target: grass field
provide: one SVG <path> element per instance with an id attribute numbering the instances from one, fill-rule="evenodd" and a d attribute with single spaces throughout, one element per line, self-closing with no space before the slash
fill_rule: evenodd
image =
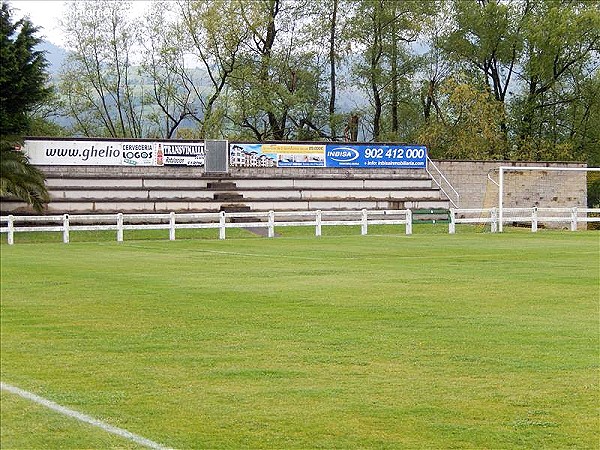
<path id="1" fill-rule="evenodd" d="M 413 235 L 326 235 L 318 239 L 306 231 L 291 230 L 278 239 L 246 237 L 241 229 L 234 239 L 140 240 L 85 242 L 73 233 L 72 244 L 29 242 L 31 238 L 16 236 L 17 246 L 1 246 L 1 381 L 173 448 L 491 448 L 598 448 L 600 232 L 515 232 L 496 234 L 417 232 Z M 137 444 L 65 416 L 2 390 L 1 448 L 138 448 Z"/>

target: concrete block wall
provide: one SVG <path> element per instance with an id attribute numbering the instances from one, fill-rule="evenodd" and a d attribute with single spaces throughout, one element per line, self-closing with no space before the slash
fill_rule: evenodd
<path id="1" fill-rule="evenodd" d="M 434 186 L 426 171 L 421 169 L 357 169 L 313 168 L 232 168 L 230 173 L 224 176 L 208 176 L 201 167 L 42 166 L 53 198 L 47 213 L 72 212 L 76 213 L 122 211 L 183 211 L 216 210 L 231 201 L 216 202 L 214 194 L 218 189 L 209 189 L 209 184 L 216 182 L 236 182 L 235 193 L 244 197 L 238 202 L 257 210 L 281 209 L 355 209 L 366 208 L 389 209 L 449 207 L 449 202 Z M 586 207 L 586 172 L 537 172 L 529 171 L 507 174 L 504 202 L 505 207 Z M 499 161 L 461 161 L 439 160 L 434 162 L 460 194 L 459 208 L 493 207 L 498 205 L 498 187 L 488 180 L 488 174 L 497 182 L 499 166 L 586 167 L 581 163 L 530 163 Z M 3 199 L 0 206 L 2 213 L 32 213 L 31 209 L 22 203 Z"/>
<path id="2" fill-rule="evenodd" d="M 519 172 L 505 171 L 504 206 L 530 208 L 535 206 L 552 208 L 575 207 L 585 208 L 587 203 L 587 194 L 586 173 L 582 171 L 523 171 Z M 440 160 L 434 163 L 460 194 L 460 208 L 490 208 L 498 205 L 498 187 L 488 179 L 488 173 L 494 181 L 498 182 L 500 166 L 554 167 L 571 168 L 583 168 L 587 166 L 581 163 L 487 161 L 464 161 Z"/>

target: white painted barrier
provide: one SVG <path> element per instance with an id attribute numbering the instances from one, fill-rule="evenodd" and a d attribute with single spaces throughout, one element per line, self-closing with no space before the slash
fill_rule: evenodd
<path id="1" fill-rule="evenodd" d="M 362 236 L 367 234 L 369 225 L 385 224 L 390 225 L 405 225 L 405 234 L 412 235 L 412 214 L 410 210 L 363 210 L 356 211 L 292 211 L 196 213 L 134 214 L 57 215 L 51 216 L 16 216 L 12 215 L 0 217 L 0 233 L 7 233 L 7 241 L 9 245 L 14 245 L 14 234 L 21 232 L 62 232 L 64 243 L 69 243 L 71 231 L 116 231 L 117 242 L 123 242 L 125 230 L 169 230 L 169 240 L 176 240 L 176 229 L 219 229 L 219 239 L 226 239 L 226 228 L 267 228 L 267 237 L 275 237 L 275 227 L 302 226 L 315 226 L 315 236 L 321 236 L 323 226 L 337 226 L 360 225 Z"/>
<path id="2" fill-rule="evenodd" d="M 502 225 L 506 223 L 531 223 L 531 232 L 538 232 L 538 223 L 564 223 L 569 225 L 571 231 L 577 231 L 579 223 L 600 222 L 600 208 L 534 208 L 504 208 L 501 216 L 498 208 L 472 209 L 450 209 L 450 214 L 449 233 L 453 235 L 456 231 L 456 224 L 490 224 L 491 232 L 495 232 L 502 231 Z"/>

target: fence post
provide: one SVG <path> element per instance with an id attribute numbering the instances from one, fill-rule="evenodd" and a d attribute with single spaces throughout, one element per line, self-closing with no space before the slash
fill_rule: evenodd
<path id="1" fill-rule="evenodd" d="M 268 214 L 268 237 L 272 239 L 275 235 L 274 229 L 275 213 L 273 210 L 270 210 Z"/>
<path id="2" fill-rule="evenodd" d="M 8 219 L 8 234 L 7 239 L 8 245 L 13 245 L 14 243 L 14 216 L 9 214 Z"/>
<path id="3" fill-rule="evenodd" d="M 571 231 L 577 231 L 578 213 L 577 207 L 573 207 L 571 211 L 571 228 L 570 226 Z"/>
<path id="4" fill-rule="evenodd" d="M 63 218 L 63 243 L 67 244 L 68 242 L 69 244 L 69 215 L 64 213 Z"/>
<path id="5" fill-rule="evenodd" d="M 121 212 L 117 214 L 117 242 L 123 242 L 123 212 L 122 214 Z"/>
<path id="6" fill-rule="evenodd" d="M 409 209 L 407 209 L 406 212 L 406 235 L 412 235 L 412 211 Z"/>
<path id="7" fill-rule="evenodd" d="M 169 240 L 174 242 L 175 238 L 175 212 L 170 212 L 169 219 Z"/>
<path id="8" fill-rule="evenodd" d="M 492 208 L 490 213 L 491 225 L 491 232 L 493 233 L 497 233 L 498 231 L 498 211 L 496 207 Z"/>
<path id="9" fill-rule="evenodd" d="M 454 208 L 450 208 L 449 213 L 450 219 L 448 227 L 449 231 L 449 234 L 455 234 L 456 229 L 455 228 L 455 215 L 456 213 Z"/>
<path id="10" fill-rule="evenodd" d="M 219 238 L 220 240 L 224 240 L 226 235 L 225 228 L 226 224 L 226 220 L 225 211 L 221 211 L 220 213 L 219 224 Z"/>
<path id="11" fill-rule="evenodd" d="M 368 217 L 367 210 L 363 209 L 361 213 L 361 235 L 367 235 L 368 231 Z"/>
<path id="12" fill-rule="evenodd" d="M 316 212 L 316 216 L 315 220 L 316 224 L 316 228 L 315 233 L 317 237 L 320 237 L 322 234 L 322 215 L 321 210 L 317 210 Z"/>
<path id="13" fill-rule="evenodd" d="M 533 232 L 537 232 L 538 230 L 538 211 L 537 207 L 533 207 L 532 212 L 532 216 L 531 221 L 532 219 L 531 230 Z"/>

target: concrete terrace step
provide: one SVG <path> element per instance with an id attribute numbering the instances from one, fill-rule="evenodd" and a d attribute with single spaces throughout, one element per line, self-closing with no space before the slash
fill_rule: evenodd
<path id="1" fill-rule="evenodd" d="M 255 168 L 235 170 L 224 176 L 206 176 L 201 169 L 180 167 L 73 167 L 47 166 L 42 168 L 47 177 L 47 184 L 51 198 L 46 211 L 50 214 L 76 213 L 153 212 L 217 212 L 226 208 L 242 211 L 290 210 L 294 211 L 317 210 L 397 209 L 414 208 L 448 208 L 448 202 L 424 170 L 383 169 L 379 170 L 354 170 L 326 169 L 312 170 Z M 1 213 L 31 213 L 31 208 L 15 200 L 1 199 Z"/>
<path id="2" fill-rule="evenodd" d="M 295 200 L 277 199 L 247 200 L 237 203 L 216 200 L 192 201 L 181 200 L 151 201 L 122 201 L 63 200 L 50 202 L 44 213 L 48 214 L 107 213 L 121 212 L 125 213 L 144 212 L 218 212 L 224 207 L 248 211 L 288 210 L 292 211 L 323 210 L 393 209 L 436 208 L 448 208 L 448 202 L 440 199 L 424 198 L 413 198 L 404 200 L 386 199 L 333 199 Z M 31 209 L 23 202 L 1 199 L 0 206 L 3 215 L 8 214 L 30 213 Z"/>
<path id="3" fill-rule="evenodd" d="M 106 188 L 92 188 L 83 190 L 79 188 L 54 188 L 49 189 L 52 200 L 56 201 L 66 199 L 82 199 L 99 200 L 110 199 L 149 200 L 182 199 L 193 200 L 210 198 L 227 200 L 278 198 L 292 199 L 339 198 L 357 199 L 372 198 L 396 198 L 419 197 L 432 197 L 439 198 L 440 191 L 432 188 L 416 189 L 405 188 L 395 189 L 328 189 L 318 188 L 290 189 L 281 188 L 259 189 L 246 189 L 233 191 L 168 189 L 163 188 L 154 190 L 133 188 L 110 189 Z"/>
<path id="4" fill-rule="evenodd" d="M 92 189 L 109 188 L 113 187 L 154 189 L 158 188 L 167 189 L 203 189 L 222 190 L 292 188 L 296 189 L 305 188 L 320 188 L 324 187 L 344 189 L 355 189 L 416 187 L 423 188 L 431 187 L 432 181 L 428 179 L 399 178 L 383 179 L 335 179 L 321 178 L 299 179 L 236 179 L 226 183 L 199 179 L 165 179 L 141 178 L 137 179 L 97 178 L 49 178 L 45 181 L 49 188 L 69 188 Z"/>

